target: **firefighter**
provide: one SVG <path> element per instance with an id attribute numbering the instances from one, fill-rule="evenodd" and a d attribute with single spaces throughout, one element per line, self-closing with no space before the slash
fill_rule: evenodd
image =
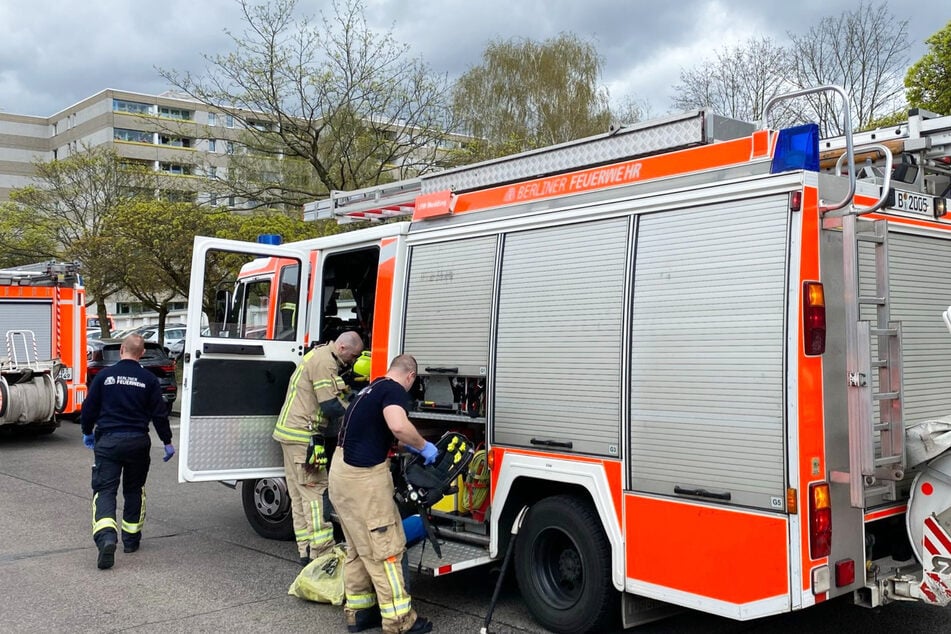
<path id="1" fill-rule="evenodd" d="M 327 488 L 327 469 L 336 443 L 335 439 L 347 405 L 346 397 L 349 390 L 341 375 L 346 368 L 363 350 L 363 341 L 355 331 L 345 331 L 333 342 L 316 347 L 306 354 L 289 382 L 285 401 L 272 436 L 282 447 L 286 481 L 291 500 L 293 522 L 301 566 L 332 550 L 334 544 L 332 524 L 324 520 L 323 495 Z"/>
<path id="2" fill-rule="evenodd" d="M 381 625 L 386 634 L 406 633 L 419 634 L 431 631 L 433 623 L 415 613 L 405 584 L 401 562 L 407 545 L 399 511 L 393 498 L 394 488 L 388 457 L 395 436 L 408 451 L 421 454 L 428 465 L 435 461 L 438 452 L 436 447 L 421 436 L 407 416 L 407 394 L 416 379 L 417 363 L 411 355 L 400 355 L 393 360 L 387 373 L 359 392 L 347 411 L 329 478 L 330 498 L 340 520 L 348 548 L 344 569 L 346 603 L 345 612 L 348 632 L 357 632 Z"/>
<path id="3" fill-rule="evenodd" d="M 149 424 L 150 420 L 165 447 L 163 461 L 168 461 L 175 453 L 168 416 L 169 406 L 163 399 L 158 378 L 138 363 L 145 350 L 144 338 L 136 333 L 124 338 L 120 347 L 120 361 L 98 373 L 90 385 L 81 412 L 81 423 L 84 445 L 94 451 L 95 461 L 92 472 L 93 506 L 93 537 L 99 552 L 97 563 L 99 570 L 113 567 L 117 542 L 116 497 L 121 478 L 124 502 L 121 533 L 125 554 L 138 551 L 145 517 L 145 485 L 150 464 L 150 447 Z"/>

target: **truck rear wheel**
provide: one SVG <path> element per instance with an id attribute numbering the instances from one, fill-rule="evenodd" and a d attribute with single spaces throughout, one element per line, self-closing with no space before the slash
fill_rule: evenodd
<path id="1" fill-rule="evenodd" d="M 242 501 L 245 514 L 253 529 L 261 536 L 270 539 L 285 541 L 291 541 L 294 537 L 293 522 L 290 503 L 290 498 L 284 478 L 265 478 L 267 479 L 245 480 L 242 484 Z"/>
<path id="2" fill-rule="evenodd" d="M 610 628 L 620 602 L 611 580 L 611 548 L 596 513 L 587 503 L 572 495 L 560 495 L 541 500 L 530 508 L 516 539 L 515 569 L 521 593 L 533 617 L 547 629 L 560 633 L 601 632 Z"/>

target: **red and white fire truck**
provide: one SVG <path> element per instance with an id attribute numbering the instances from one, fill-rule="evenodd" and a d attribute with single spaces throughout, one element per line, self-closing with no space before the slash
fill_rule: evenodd
<path id="1" fill-rule="evenodd" d="M 311 217 L 394 222 L 283 246 L 195 238 L 189 323 L 211 316 L 210 335 L 188 332 L 185 358 L 180 480 L 242 480 L 246 514 L 260 534 L 282 536 L 288 521 L 280 448 L 270 437 L 290 376 L 308 346 L 356 329 L 371 352 L 371 377 L 381 376 L 396 353 L 412 353 L 420 364 L 411 417 L 430 439 L 450 429 L 466 434 L 480 449 L 459 491 L 430 510 L 443 555 L 421 545 L 410 550 L 410 566 L 437 576 L 499 560 L 514 542 L 514 568 L 524 600 L 538 623 L 556 632 L 601 631 L 620 604 L 625 625 L 644 623 L 682 606 L 742 620 L 798 610 L 847 594 L 870 608 L 901 599 L 945 605 L 951 600 L 951 453 L 951 398 L 945 384 L 951 372 L 951 338 L 941 316 L 951 302 L 951 217 L 947 214 L 951 119 L 916 110 L 899 126 L 853 134 L 843 106 L 844 137 L 821 141 L 815 124 L 777 130 L 768 127 L 775 100 L 761 128 L 701 111 L 620 127 L 606 134 L 359 191 L 341 192 L 304 208 Z M 253 261 L 230 290 L 217 288 Z"/>
<path id="2" fill-rule="evenodd" d="M 78 413 L 85 396 L 86 348 L 85 292 L 76 265 L 69 263 L 46 262 L 0 270 L 0 333 L 3 349 L 0 359 L 0 426 L 28 427 L 43 432 L 51 432 L 59 425 L 57 415 L 72 415 Z"/>

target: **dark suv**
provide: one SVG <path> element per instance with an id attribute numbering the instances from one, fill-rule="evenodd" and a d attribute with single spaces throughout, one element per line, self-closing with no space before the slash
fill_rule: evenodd
<path id="1" fill-rule="evenodd" d="M 177 396 L 176 364 L 159 344 L 154 342 L 145 342 L 145 351 L 139 362 L 145 368 L 157 376 L 161 386 L 163 398 L 171 408 Z M 87 340 L 87 373 L 86 382 L 89 386 L 98 372 L 107 367 L 114 365 L 120 358 L 119 350 L 122 343 L 122 339 L 104 339 L 100 340 Z"/>

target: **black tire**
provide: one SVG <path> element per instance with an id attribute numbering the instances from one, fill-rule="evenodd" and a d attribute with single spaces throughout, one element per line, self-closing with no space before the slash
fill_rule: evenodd
<path id="1" fill-rule="evenodd" d="M 249 522 L 256 533 L 265 538 L 283 541 L 289 541 L 294 539 L 293 521 L 290 504 L 290 498 L 284 478 L 267 478 L 269 479 L 246 480 L 242 482 L 242 502 L 245 514 Z"/>
<path id="2" fill-rule="evenodd" d="M 515 553 L 515 569 L 521 594 L 534 618 L 547 629 L 560 633 L 603 632 L 616 625 L 620 601 L 611 579 L 611 548 L 597 515 L 590 505 L 572 495 L 560 495 L 541 500 L 530 508 L 516 538 Z"/>
<path id="3" fill-rule="evenodd" d="M 54 382 L 55 403 L 54 408 L 56 414 L 62 414 L 68 403 L 69 397 L 67 384 L 62 378 L 56 378 Z"/>
<path id="4" fill-rule="evenodd" d="M 3 417 L 6 413 L 9 401 L 9 387 L 5 378 L 0 378 L 0 417 Z"/>

